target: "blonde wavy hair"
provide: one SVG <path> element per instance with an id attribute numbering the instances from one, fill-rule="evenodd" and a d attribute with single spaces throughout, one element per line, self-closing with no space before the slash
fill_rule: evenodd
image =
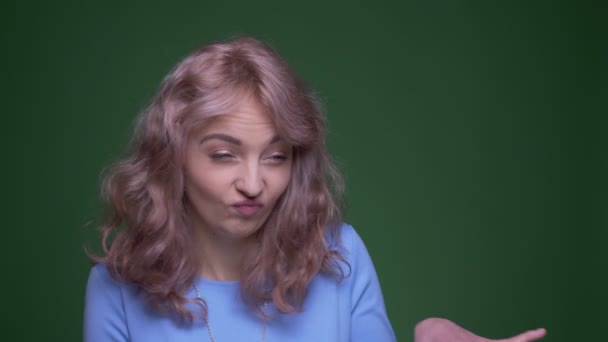
<path id="1" fill-rule="evenodd" d="M 211 117 L 229 112 L 244 94 L 253 95 L 270 113 L 280 136 L 293 146 L 293 167 L 290 182 L 265 223 L 256 234 L 259 245 L 244 261 L 241 271 L 240 286 L 243 299 L 253 307 L 270 299 L 281 313 L 292 313 L 300 310 L 309 284 L 318 273 L 332 274 L 339 280 L 345 276 L 338 264 L 345 259 L 330 241 L 339 241 L 339 226 L 342 220 L 342 204 L 343 182 L 327 151 L 325 139 L 325 119 L 318 100 L 276 52 L 266 44 L 252 38 L 242 37 L 230 41 L 211 44 L 196 50 L 179 63 L 165 78 L 151 104 L 140 116 L 128 156 L 108 169 L 102 187 L 103 195 L 108 211 L 102 229 L 103 256 L 92 256 L 93 262 L 105 264 L 114 278 L 131 284 L 144 291 L 147 299 L 155 309 L 192 322 L 194 316 L 184 305 L 192 300 L 184 297 L 196 277 L 199 263 L 193 256 L 192 229 L 188 220 L 183 171 L 185 145 L 190 132 Z M 205 316 L 206 308 L 204 301 L 200 302 Z"/>

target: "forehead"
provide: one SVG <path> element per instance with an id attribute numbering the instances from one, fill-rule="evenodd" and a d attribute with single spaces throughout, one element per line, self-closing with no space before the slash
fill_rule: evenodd
<path id="1" fill-rule="evenodd" d="M 226 133 L 238 137 L 264 138 L 270 136 L 275 136 L 277 133 L 276 128 L 271 116 L 264 106 L 251 97 L 245 97 L 235 106 L 228 112 L 214 116 L 206 121 L 195 133 L 196 136 L 218 133 Z"/>

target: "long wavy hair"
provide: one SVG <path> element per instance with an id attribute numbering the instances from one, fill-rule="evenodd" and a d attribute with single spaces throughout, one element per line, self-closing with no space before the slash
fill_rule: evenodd
<path id="1" fill-rule="evenodd" d="M 345 275 L 339 263 L 346 261 L 340 251 L 330 241 L 339 241 L 339 226 L 342 220 L 342 206 L 343 182 L 327 151 L 325 139 L 325 120 L 319 101 L 275 51 L 266 44 L 252 38 L 242 37 L 230 41 L 211 44 L 198 49 L 181 61 L 164 79 L 150 106 L 139 116 L 128 156 L 108 169 L 102 185 L 102 193 L 107 209 L 105 222 L 101 227 L 103 256 L 92 256 L 93 262 L 105 264 L 113 277 L 131 284 L 144 291 L 147 299 L 158 312 L 176 315 L 191 322 L 195 318 L 185 303 L 198 301 L 205 317 L 207 310 L 205 302 L 184 297 L 198 274 L 199 262 L 193 255 L 192 228 L 188 218 L 183 169 L 185 145 L 192 130 L 214 116 L 230 112 L 244 95 L 253 95 L 270 114 L 280 136 L 293 146 L 293 167 L 290 182 L 267 220 L 255 235 L 260 246 L 244 259 L 241 270 L 240 285 L 243 299 L 254 308 L 264 301 L 271 300 L 280 313 L 300 312 L 308 285 L 318 273 L 330 274 L 341 280 Z"/>

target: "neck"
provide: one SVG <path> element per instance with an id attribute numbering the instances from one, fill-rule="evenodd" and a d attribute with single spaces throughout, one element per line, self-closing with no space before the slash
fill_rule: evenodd
<path id="1" fill-rule="evenodd" d="M 234 281 L 240 279 L 240 272 L 243 259 L 246 254 L 253 246 L 255 242 L 254 238 L 242 239 L 233 239 L 217 235 L 211 230 L 204 227 L 199 224 L 194 226 L 195 254 L 199 261 L 199 275 L 204 278 L 212 280 L 223 281 Z"/>

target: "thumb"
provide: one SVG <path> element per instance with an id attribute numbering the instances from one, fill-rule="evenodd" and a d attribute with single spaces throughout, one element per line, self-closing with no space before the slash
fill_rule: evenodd
<path id="1" fill-rule="evenodd" d="M 531 330 L 510 338 L 508 339 L 499 340 L 497 341 L 504 342 L 529 342 L 538 340 L 542 338 L 546 335 L 546 329 L 542 328 L 539 329 Z"/>

